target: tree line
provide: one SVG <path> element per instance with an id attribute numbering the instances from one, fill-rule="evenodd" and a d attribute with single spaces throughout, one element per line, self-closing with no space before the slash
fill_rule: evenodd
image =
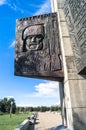
<path id="1" fill-rule="evenodd" d="M 37 107 L 17 107 L 16 110 L 18 112 L 29 112 L 27 111 L 32 112 L 36 111 L 39 112 L 54 111 L 61 111 L 61 107 L 59 106 L 49 106 L 51 107 L 45 106 L 39 106 Z"/>
<path id="2" fill-rule="evenodd" d="M 0 99 L 0 113 L 10 113 L 10 109 L 12 108 L 12 113 L 15 114 L 16 112 L 16 104 L 14 98 L 9 98 L 11 99 L 5 98 L 4 99 Z"/>
<path id="3" fill-rule="evenodd" d="M 4 99 L 0 99 L 0 114 L 5 113 L 10 113 L 10 110 L 12 114 L 24 112 L 34 112 L 35 111 L 40 112 L 53 111 L 61 111 L 61 107 L 57 105 L 53 106 L 55 105 L 51 106 L 47 107 L 49 106 L 44 106 L 30 107 L 17 107 L 15 102 L 14 98 L 9 98 L 11 99 L 5 98 Z"/>

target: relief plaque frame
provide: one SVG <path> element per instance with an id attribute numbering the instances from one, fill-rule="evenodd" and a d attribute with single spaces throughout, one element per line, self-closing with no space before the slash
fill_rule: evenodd
<path id="1" fill-rule="evenodd" d="M 58 24 L 57 18 L 57 14 L 55 13 L 49 13 L 51 14 L 47 14 L 35 16 L 19 19 L 17 19 L 16 24 L 16 38 L 15 57 L 15 75 L 20 76 L 30 77 L 35 78 L 39 78 L 52 80 L 56 80 L 61 81 L 63 78 L 62 62 L 60 56 L 61 58 L 61 53 L 59 37 Z"/>

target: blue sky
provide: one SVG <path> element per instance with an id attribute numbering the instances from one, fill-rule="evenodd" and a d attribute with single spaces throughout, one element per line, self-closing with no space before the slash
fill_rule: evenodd
<path id="1" fill-rule="evenodd" d="M 17 105 L 24 106 L 22 105 L 27 106 L 50 105 L 54 105 L 59 104 L 59 93 L 58 82 L 48 81 L 37 79 L 36 79 L 21 77 L 14 76 L 14 60 L 15 42 L 15 37 L 16 19 L 24 17 L 27 17 L 40 14 L 50 13 L 51 11 L 51 9 L 50 0 L 0 0 L 0 99 L 4 98 L 5 97 L 12 97 L 14 98 Z"/>

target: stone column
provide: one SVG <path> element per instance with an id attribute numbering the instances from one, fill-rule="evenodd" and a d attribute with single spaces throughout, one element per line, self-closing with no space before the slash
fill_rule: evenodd
<path id="1" fill-rule="evenodd" d="M 65 108 L 64 95 L 64 87 L 63 82 L 59 82 L 59 86 L 60 98 L 61 111 L 62 123 L 64 126 L 66 123 L 65 120 L 66 122 L 65 115 Z"/>
<path id="2" fill-rule="evenodd" d="M 65 17 L 64 10 L 63 11 L 64 0 L 51 0 L 52 12 L 57 12 L 58 17 L 59 29 L 60 42 L 62 54 L 63 67 L 64 71 L 64 87 L 65 105 L 66 109 L 67 123 L 69 129 L 72 130 L 86 130 L 86 75 L 79 75 L 77 72 L 75 63 L 74 58 L 73 50 L 72 45 L 72 41 L 71 41 L 69 33 L 68 28 Z"/>

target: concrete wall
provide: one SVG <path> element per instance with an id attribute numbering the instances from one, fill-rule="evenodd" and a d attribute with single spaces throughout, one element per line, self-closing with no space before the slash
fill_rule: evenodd
<path id="1" fill-rule="evenodd" d="M 19 126 L 14 129 L 15 130 L 27 130 L 30 124 L 30 121 L 27 119 L 23 121 Z"/>
<path id="2" fill-rule="evenodd" d="M 27 119 L 25 120 L 18 126 L 13 130 L 34 130 L 35 120 L 36 119 Z"/>
<path id="3" fill-rule="evenodd" d="M 64 0 L 51 0 L 52 12 L 57 12 L 58 16 L 59 27 L 60 37 L 60 42 L 62 53 L 63 64 L 64 74 L 64 95 L 66 111 L 67 121 L 68 126 L 70 129 L 71 130 L 86 130 L 86 75 L 81 75 L 77 74 L 76 66 L 75 64 L 73 50 L 72 45 L 72 41 L 71 41 L 68 29 L 67 23 L 65 18 L 64 9 L 63 11 Z"/>

